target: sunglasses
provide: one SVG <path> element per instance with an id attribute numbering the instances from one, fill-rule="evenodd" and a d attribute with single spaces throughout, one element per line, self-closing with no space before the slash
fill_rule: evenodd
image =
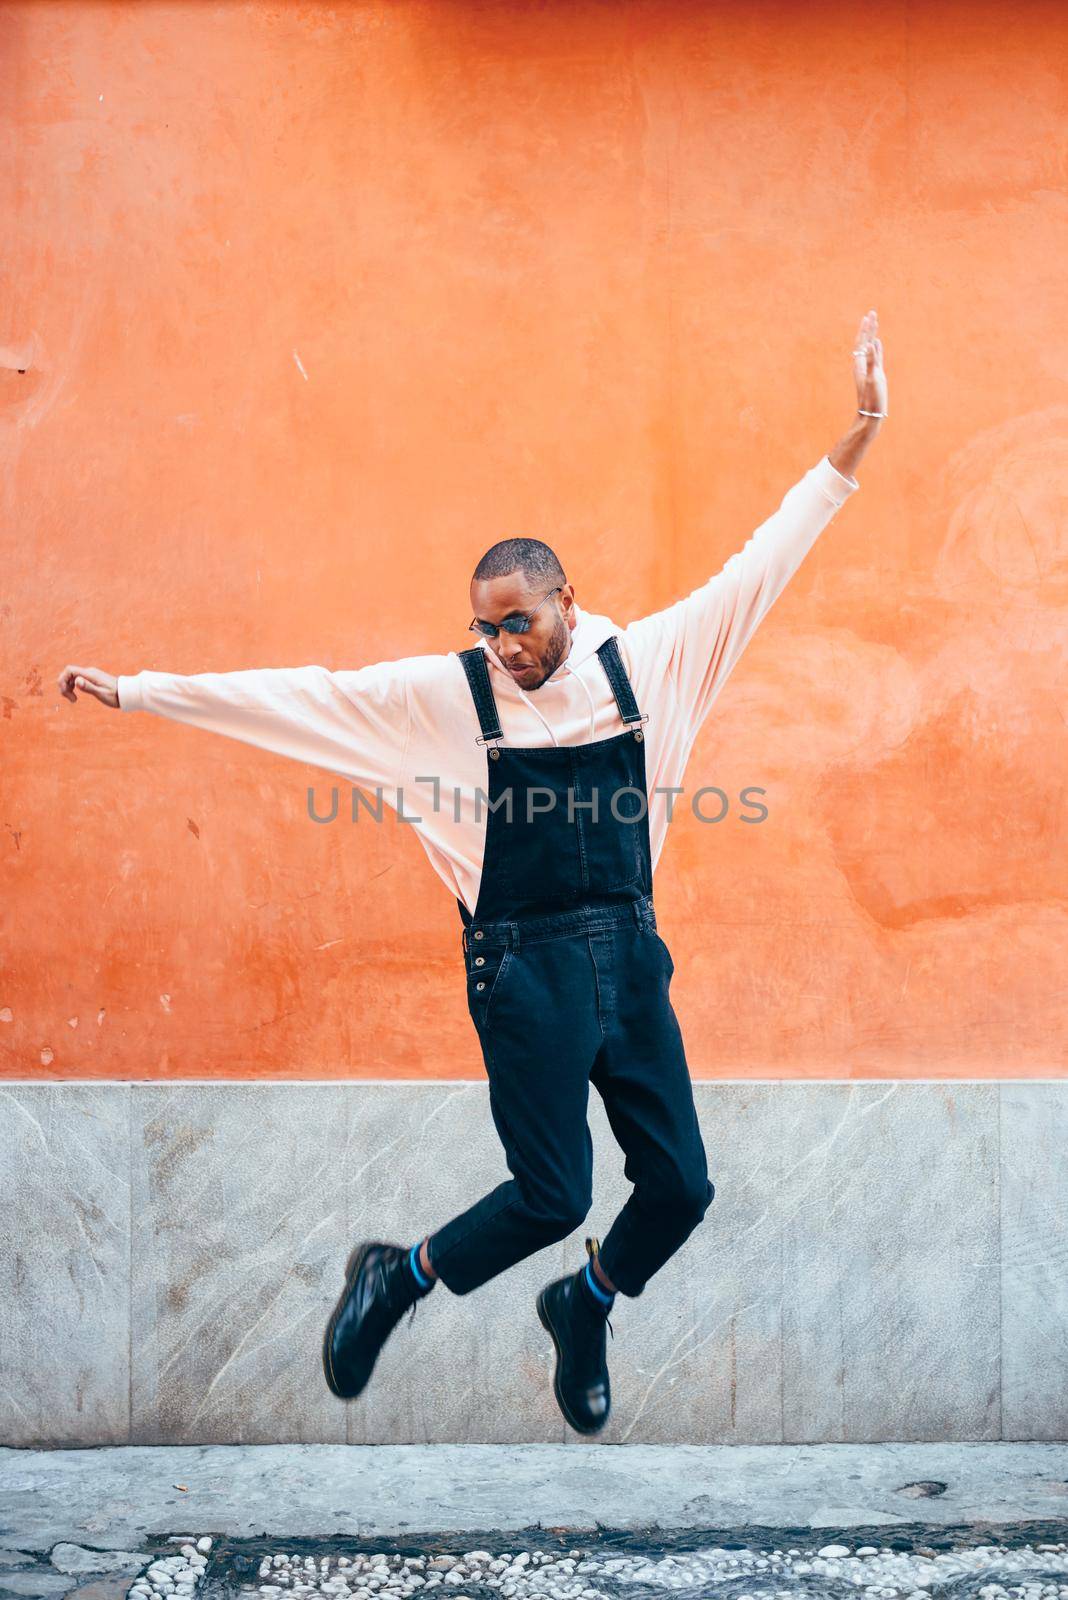
<path id="1" fill-rule="evenodd" d="M 484 637 L 492 639 L 497 637 L 501 628 L 511 634 L 521 634 L 529 630 L 532 618 L 544 603 L 553 595 L 561 591 L 563 586 L 557 586 L 549 591 L 538 604 L 527 614 L 515 613 L 496 624 L 476 618 L 469 624 L 469 631 L 476 631 Z"/>

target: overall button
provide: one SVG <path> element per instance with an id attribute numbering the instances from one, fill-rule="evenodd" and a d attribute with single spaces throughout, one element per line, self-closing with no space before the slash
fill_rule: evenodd
<path id="1" fill-rule="evenodd" d="M 476 990 L 483 990 L 485 987 L 485 981 L 479 981 L 476 985 Z"/>
<path id="2" fill-rule="evenodd" d="M 474 936 L 476 940 L 481 940 L 484 936 L 483 931 L 479 930 L 475 932 Z"/>
<path id="3" fill-rule="evenodd" d="M 479 955 L 476 959 L 476 965 L 481 966 L 485 964 L 485 958 Z"/>

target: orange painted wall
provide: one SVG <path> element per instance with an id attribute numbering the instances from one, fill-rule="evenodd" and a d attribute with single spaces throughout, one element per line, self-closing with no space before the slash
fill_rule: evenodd
<path id="1" fill-rule="evenodd" d="M 3 515 L 0 1063 L 8 1078 L 481 1077 L 483 1068 L 465 1003 L 457 911 L 405 826 L 316 828 L 304 815 L 307 785 L 327 796 L 331 775 L 168 722 L 61 700 L 54 679 L 65 663 L 189 672 L 317 662 L 335 667 L 466 644 L 469 570 L 489 542 L 518 531 L 553 541 L 584 605 L 624 621 L 671 602 L 713 573 L 849 424 L 851 336 L 869 305 L 879 310 L 893 414 L 858 474 L 861 484 L 762 626 L 701 733 L 688 781 L 768 788 L 767 825 L 674 823 L 656 880 L 661 926 L 676 956 L 675 996 L 695 1077 L 1052 1077 L 1066 1070 L 1068 871 L 1065 854 L 1068 418 L 1065 304 L 1068 10 L 1055 4 L 959 4 L 421 3 L 5 5 L 0 13 L 5 208 L 0 385 Z"/>

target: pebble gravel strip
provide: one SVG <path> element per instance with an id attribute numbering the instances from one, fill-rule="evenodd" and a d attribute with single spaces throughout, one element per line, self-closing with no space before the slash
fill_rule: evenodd
<path id="1" fill-rule="evenodd" d="M 713 1545 L 680 1551 L 657 1550 L 655 1534 L 639 1553 L 582 1549 L 472 1550 L 462 1554 L 433 1553 L 433 1544 L 419 1552 L 301 1554 L 269 1549 L 241 1555 L 236 1547 L 213 1550 L 213 1538 L 178 1535 L 167 1541 L 175 1553 L 95 1551 L 71 1544 L 56 1545 L 48 1559 L 15 1549 L 0 1549 L 0 1600 L 76 1600 L 199 1600 L 229 1600 L 237 1595 L 243 1600 L 385 1600 L 445 1588 L 449 1600 L 655 1600 L 664 1590 L 680 1591 L 686 1600 L 841 1600 L 855 1596 L 870 1600 L 1068 1600 L 1068 1541 L 1013 1544 L 971 1544 L 920 1553 L 886 1545 L 830 1543 L 816 1548 Z"/>
<path id="2" fill-rule="evenodd" d="M 165 1600 L 172 1596 L 177 1600 L 190 1600 L 206 1568 L 213 1541 L 208 1535 L 194 1541 L 182 1543 L 178 1554 L 173 1556 L 156 1557 L 143 1576 L 137 1578 L 128 1590 L 128 1600 Z"/>
<path id="3" fill-rule="evenodd" d="M 929 1600 L 933 1595 L 972 1596 L 987 1600 L 1068 1600 L 1068 1543 L 1008 1546 L 986 1545 L 923 1556 L 882 1546 L 827 1544 L 814 1553 L 788 1547 L 765 1550 L 710 1548 L 660 1556 L 593 1555 L 577 1547 L 563 1553 L 470 1551 L 463 1555 L 291 1555 L 281 1551 L 261 1558 L 257 1583 L 245 1580 L 237 1590 L 247 1600 L 277 1600 L 290 1595 L 335 1600 L 380 1600 L 385 1595 L 406 1597 L 444 1587 L 452 1600 L 480 1600 L 494 1590 L 506 1600 L 601 1600 L 608 1596 L 637 1600 L 663 1590 L 682 1590 L 693 1600 L 706 1593 L 734 1600 L 790 1600 L 797 1595 L 835 1597 L 862 1594 L 872 1600 Z"/>
<path id="4" fill-rule="evenodd" d="M 189 1600 L 193 1600 L 207 1566 L 213 1542 L 210 1537 L 193 1538 L 185 1534 L 166 1543 L 180 1545 L 179 1552 L 96 1549 L 64 1541 L 55 1545 L 47 1554 L 13 1547 L 0 1547 L 0 1600 L 106 1600 Z"/>

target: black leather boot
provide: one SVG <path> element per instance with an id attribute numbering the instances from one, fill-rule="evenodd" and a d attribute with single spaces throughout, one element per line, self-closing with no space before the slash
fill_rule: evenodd
<path id="1" fill-rule="evenodd" d="M 551 1337 L 557 1353 L 553 1384 L 558 1404 L 567 1422 L 579 1433 L 593 1433 L 603 1427 L 609 1416 L 611 1402 L 609 1373 L 607 1368 L 605 1326 L 614 1334 L 605 1308 L 592 1304 L 589 1292 L 579 1281 L 586 1270 L 584 1266 L 579 1272 L 551 1282 L 539 1292 L 536 1303 L 539 1318 Z M 598 1248 L 598 1240 L 586 1238 L 587 1253 L 592 1259 Z"/>
<path id="2" fill-rule="evenodd" d="M 410 1307 L 413 1319 L 419 1298 L 405 1265 L 407 1247 L 374 1241 L 356 1246 L 346 1265 L 346 1286 L 328 1322 L 323 1343 L 323 1367 L 328 1386 L 339 1398 L 352 1399 L 360 1394 L 368 1382 L 380 1350 L 404 1311 Z"/>

